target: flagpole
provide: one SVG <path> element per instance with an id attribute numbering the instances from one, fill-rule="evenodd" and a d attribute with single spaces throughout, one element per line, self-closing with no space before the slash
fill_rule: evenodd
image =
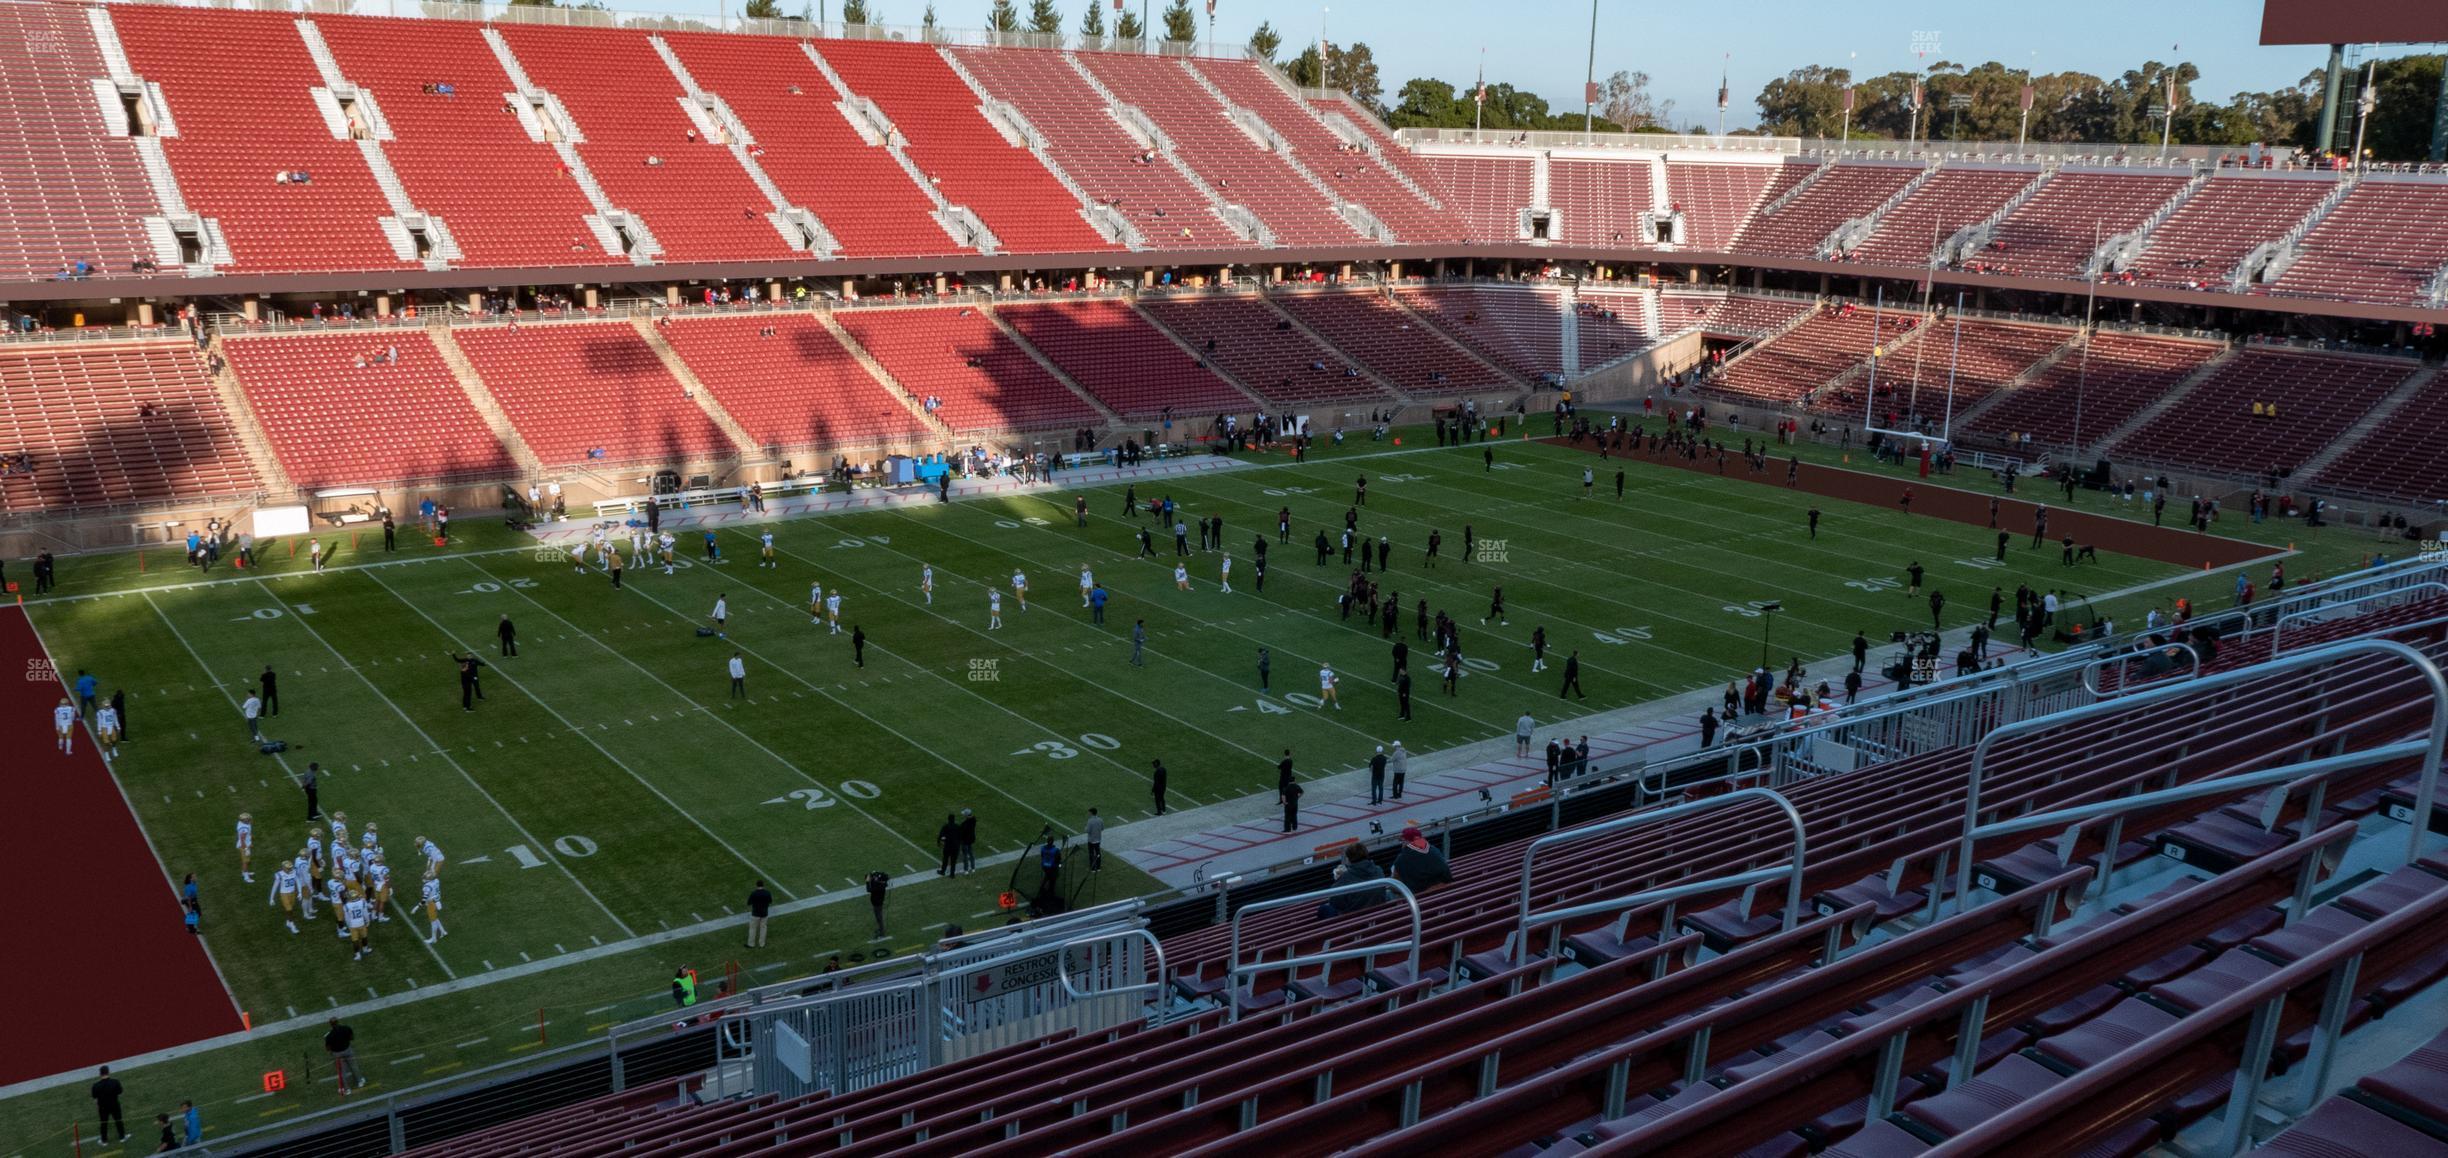
<path id="1" fill-rule="evenodd" d="M 1481 52 L 1474 96 L 1475 109 L 1474 114 L 1474 140 L 1482 130 L 1485 96 L 1484 68 L 1485 50 L 1483 45 Z"/>

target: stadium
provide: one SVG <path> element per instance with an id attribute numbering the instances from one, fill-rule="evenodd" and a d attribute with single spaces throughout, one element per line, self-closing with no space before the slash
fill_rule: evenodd
<path id="1" fill-rule="evenodd" d="M 2295 89 L 2195 100 L 2196 69 L 2154 61 L 2121 79 L 1942 63 L 1879 77 L 1780 59 L 1754 128 L 1696 123 L 1596 63 L 1629 11 L 1553 5 L 1559 76 L 1591 23 L 1581 113 L 1480 78 L 1382 89 L 1365 43 L 1218 40 L 1216 6 L 978 1 L 899 26 L 859 2 L 789 16 L 767 0 L 688 18 L 587 5 L 0 1 L 0 645 L 12 746 L 0 850 L 20 999 L 0 1031 L 0 1158 L 183 1150 L 219 1155 L 1272 1154 L 2448 1154 L 2448 375 L 2448 82 L 2448 15 L 2408 0 L 2264 0 L 2258 46 L 2329 50 Z M 1417 17 L 1407 5 L 1352 5 L 1335 30 L 1358 38 Z"/>

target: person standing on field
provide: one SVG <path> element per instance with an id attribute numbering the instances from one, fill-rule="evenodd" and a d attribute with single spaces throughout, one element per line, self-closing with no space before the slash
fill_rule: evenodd
<path id="1" fill-rule="evenodd" d="M 499 654 L 503 657 L 517 656 L 516 629 L 508 614 L 504 612 L 497 627 L 497 635 L 499 642 Z"/>
<path id="2" fill-rule="evenodd" d="M 766 946 L 769 914 L 773 898 L 764 881 L 757 879 L 747 899 L 749 914 L 746 948 L 762 948 Z"/>
<path id="3" fill-rule="evenodd" d="M 975 850 L 978 834 L 978 822 L 972 810 L 963 807 L 960 815 L 959 830 L 960 857 L 962 871 L 976 872 Z"/>
<path id="4" fill-rule="evenodd" d="M 728 661 L 727 668 L 730 679 L 730 699 L 746 699 L 744 684 L 745 669 L 742 654 L 736 650 Z"/>
<path id="5" fill-rule="evenodd" d="M 946 877 L 957 875 L 959 859 L 959 826 L 955 814 L 947 813 L 945 820 L 938 830 L 938 839 L 940 860 L 937 876 Z"/>

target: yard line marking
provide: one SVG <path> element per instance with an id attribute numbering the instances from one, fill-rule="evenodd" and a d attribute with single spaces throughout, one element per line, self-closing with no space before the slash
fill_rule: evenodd
<path id="1" fill-rule="evenodd" d="M 410 1064 L 423 1059 L 426 1055 L 422 1053 L 416 1053 L 392 1060 L 389 1064 L 394 1065 Z"/>
<path id="2" fill-rule="evenodd" d="M 625 934 L 634 935 L 633 931 L 555 857 L 549 855 L 549 846 L 535 836 L 505 807 L 453 758 L 445 755 L 444 760 L 452 766 L 471 787 L 503 816 L 531 847 L 541 850 L 539 854 L 552 861 L 575 887 L 601 910 Z M 392 698 L 360 673 L 361 682 L 422 740 L 430 746 L 436 743 Z M 345 661 L 345 656 L 314 628 L 292 612 L 287 617 L 333 655 Z M 287 604 L 271 591 L 270 585 L 258 582 L 258 586 L 286 611 L 290 610 Z M 389 593 L 389 588 L 377 579 L 375 583 Z M 407 604 L 421 616 L 423 612 L 413 604 Z M 442 962 L 438 951 L 433 951 L 437 962 Z M 444 966 L 446 974 L 450 972 L 446 962 Z"/>
<path id="3" fill-rule="evenodd" d="M 590 736 L 586 740 L 596 750 L 660 799 L 668 806 L 685 818 L 707 836 L 728 851 L 759 876 L 768 876 L 734 848 L 661 790 L 641 776 L 622 759 Z M 414 612 L 436 630 L 454 642 L 458 642 L 457 637 L 436 620 L 414 601 L 407 599 L 389 585 L 382 582 L 378 576 L 367 576 L 394 599 Z M 553 716 L 558 721 L 583 735 L 583 729 L 578 727 L 549 702 L 528 692 L 519 681 L 505 673 L 501 675 L 503 681 Z M 572 882 L 577 884 L 601 908 L 612 918 L 616 926 L 626 935 L 634 936 L 635 932 L 615 915 L 583 885 L 558 857 L 545 856 L 556 864 Z M 544 845 L 530 834 L 526 838 L 530 846 L 542 849 Z M 495 667 L 496 672 L 503 672 L 502 668 Z M 546 855 L 540 851 L 538 855 Z M 482 568 L 476 568 L 482 573 Z"/>
<path id="4" fill-rule="evenodd" d="M 491 1039 L 487 1036 L 469 1041 L 458 1043 L 454 1048 L 462 1050 L 483 1044 Z"/>

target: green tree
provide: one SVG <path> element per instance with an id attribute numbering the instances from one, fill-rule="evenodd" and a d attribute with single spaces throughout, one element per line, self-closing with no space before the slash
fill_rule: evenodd
<path id="1" fill-rule="evenodd" d="M 1848 69 L 1809 65 L 1767 82 L 1756 99 L 1761 132 L 1774 136 L 1835 137 L 1841 129 L 1844 90 L 1853 80 Z"/>
<path id="2" fill-rule="evenodd" d="M 2379 61 L 2373 86 L 2377 102 L 2366 124 L 2364 146 L 2375 159 L 2386 161 L 2421 161 L 2428 157 L 2436 102 L 2448 57 L 2432 54 L 2396 58 Z M 2351 127 L 2352 119 L 2344 115 L 2356 107 L 2350 104 L 2341 110 L 2341 122 Z"/>
<path id="3" fill-rule="evenodd" d="M 745 0 L 742 9 L 742 15 L 747 18 L 769 20 L 782 18 L 783 14 L 779 0 Z"/>
<path id="4" fill-rule="evenodd" d="M 1116 21 L 1115 34 L 1118 39 L 1126 41 L 1139 41 L 1145 36 L 1144 25 L 1136 11 L 1126 7 L 1120 11 Z"/>
<path id="5" fill-rule="evenodd" d="M 987 20 L 987 28 L 991 31 L 1002 33 L 1017 32 L 1020 25 L 1019 17 L 1012 0 L 993 0 Z"/>
<path id="6" fill-rule="evenodd" d="M 1095 50 L 1103 46 L 1106 29 L 1103 7 L 1104 0 L 1090 0 L 1080 24 L 1081 48 Z"/>
<path id="7" fill-rule="evenodd" d="M 1263 21 L 1249 38 L 1248 48 L 1258 58 L 1271 64 L 1275 62 L 1282 43 L 1281 35 L 1271 27 L 1271 23 Z"/>
<path id="8" fill-rule="evenodd" d="M 868 0 L 844 0 L 841 11 L 843 22 L 847 25 L 865 25 L 877 23 Z"/>
<path id="9" fill-rule="evenodd" d="M 1030 30 L 1035 33 L 1050 36 L 1059 36 L 1062 22 L 1054 0 L 1030 0 L 1030 10 L 1028 20 Z"/>
<path id="10" fill-rule="evenodd" d="M 1383 90 L 1370 46 L 1358 41 L 1347 48 L 1330 43 L 1326 45 L 1327 56 L 1323 73 L 1319 67 L 1317 46 L 1311 45 L 1284 67 L 1293 82 L 1305 87 L 1336 89 L 1345 92 L 1372 110 L 1382 112 L 1379 100 Z"/>
<path id="11" fill-rule="evenodd" d="M 1165 39 L 1178 42 L 1194 41 L 1197 37 L 1197 21 L 1188 0 L 1173 0 L 1160 15 L 1165 32 Z"/>

